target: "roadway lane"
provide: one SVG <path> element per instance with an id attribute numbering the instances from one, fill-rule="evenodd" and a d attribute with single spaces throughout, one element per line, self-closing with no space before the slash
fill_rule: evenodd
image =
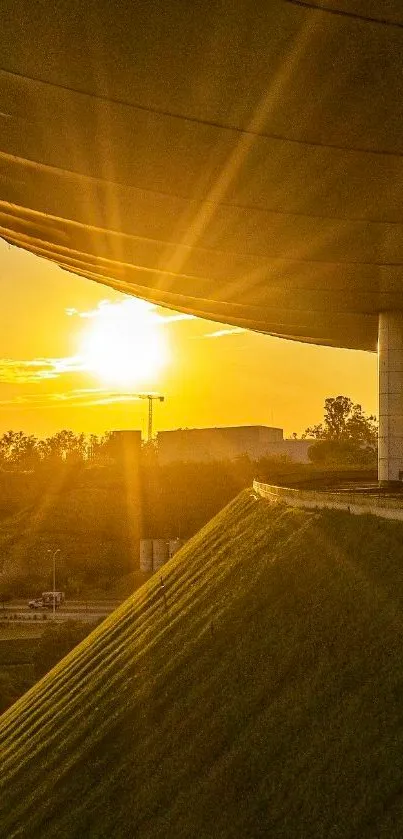
<path id="1" fill-rule="evenodd" d="M 56 609 L 55 616 L 57 622 L 61 622 L 69 620 L 76 620 L 84 622 L 94 622 L 104 618 L 117 608 L 122 601 L 116 600 L 101 601 L 91 600 L 86 601 L 68 601 L 63 606 Z M 53 609 L 30 609 L 26 600 L 3 605 L 0 609 L 0 621 L 4 620 L 8 622 L 21 622 L 42 621 L 53 619 Z"/>

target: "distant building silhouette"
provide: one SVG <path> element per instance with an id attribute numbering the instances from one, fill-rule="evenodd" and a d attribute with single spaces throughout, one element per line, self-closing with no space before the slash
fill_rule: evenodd
<path id="1" fill-rule="evenodd" d="M 288 439 L 284 440 L 283 429 L 264 426 L 235 426 L 229 427 L 179 429 L 171 431 L 162 431 L 157 434 L 157 441 L 158 461 L 162 465 L 174 462 L 204 462 L 231 459 L 244 455 L 249 456 L 252 460 L 257 460 L 263 457 L 275 457 L 286 456 L 296 462 L 308 462 L 308 449 L 313 441 Z"/>
<path id="2" fill-rule="evenodd" d="M 129 467 L 139 465 L 141 446 L 141 430 L 114 430 L 110 435 L 107 445 L 107 452 L 109 457 L 117 463 L 124 464 Z"/>

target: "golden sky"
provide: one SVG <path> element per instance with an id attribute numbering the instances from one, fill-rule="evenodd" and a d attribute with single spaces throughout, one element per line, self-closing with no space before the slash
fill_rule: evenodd
<path id="1" fill-rule="evenodd" d="M 1 307 L 0 312 L 0 433 L 11 428 L 44 437 L 62 428 L 99 434 L 111 429 L 141 428 L 145 436 L 148 404 L 134 394 L 153 391 L 165 395 L 165 403 L 155 403 L 154 429 L 252 424 L 273 425 L 284 428 L 285 435 L 302 432 L 307 426 L 322 420 L 324 398 L 344 394 L 361 403 L 366 413 L 377 413 L 376 388 L 376 356 L 368 353 L 313 346 L 257 334 L 182 315 L 127 297 L 96 283 L 78 277 L 0 240 Z"/>

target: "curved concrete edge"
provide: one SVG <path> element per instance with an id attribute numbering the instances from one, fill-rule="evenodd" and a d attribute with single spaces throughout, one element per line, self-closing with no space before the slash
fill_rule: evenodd
<path id="1" fill-rule="evenodd" d="M 364 496 L 352 493 L 323 492 L 308 490 L 302 490 L 266 484 L 255 480 L 253 484 L 253 490 L 261 497 L 276 503 L 283 503 L 292 506 L 310 509 L 333 509 L 345 511 L 357 515 L 370 514 L 389 519 L 403 521 L 403 505 L 398 499 L 392 499 L 386 503 L 384 496 Z"/>

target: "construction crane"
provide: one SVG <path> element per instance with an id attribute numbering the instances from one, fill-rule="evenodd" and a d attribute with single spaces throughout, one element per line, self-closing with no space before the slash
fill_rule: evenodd
<path id="1" fill-rule="evenodd" d="M 135 395 L 141 399 L 148 399 L 148 432 L 147 439 L 150 443 L 152 439 L 152 435 L 153 411 L 153 401 L 158 400 L 156 401 L 164 402 L 165 398 L 164 396 L 152 393 L 139 393 Z"/>

